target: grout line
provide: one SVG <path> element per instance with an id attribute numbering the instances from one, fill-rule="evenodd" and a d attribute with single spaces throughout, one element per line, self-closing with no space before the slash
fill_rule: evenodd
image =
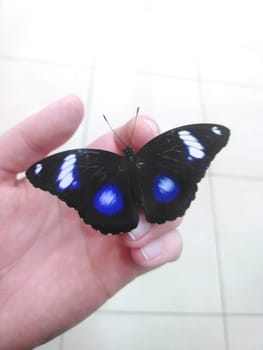
<path id="1" fill-rule="evenodd" d="M 26 57 L 19 57 L 15 56 L 1 55 L 0 57 L 0 61 L 22 62 L 26 63 L 39 64 L 54 66 L 62 66 L 71 67 L 88 68 L 93 69 L 95 65 L 95 63 L 93 62 L 89 64 L 78 63 L 74 63 L 58 61 L 46 60 L 34 58 Z"/>
<path id="2" fill-rule="evenodd" d="M 257 84 L 252 84 L 244 82 L 243 84 L 242 82 L 228 81 L 220 80 L 215 78 L 213 79 L 201 78 L 200 81 L 202 83 L 207 83 L 217 85 L 227 86 L 232 87 L 236 87 L 246 89 L 250 89 L 261 90 L 263 89 L 263 85 Z"/>
<path id="3" fill-rule="evenodd" d="M 199 94 L 199 100 L 201 108 L 202 114 L 202 118 L 205 122 L 206 118 L 206 117 L 204 105 L 204 100 L 201 85 L 202 78 L 200 60 L 198 51 L 196 31 L 196 25 L 194 16 L 192 12 L 192 6 L 191 1 L 189 4 L 188 2 L 189 10 L 189 14 L 190 18 L 193 43 L 195 56 L 196 69 L 197 73 L 197 77 Z"/>
<path id="4" fill-rule="evenodd" d="M 151 77 L 162 78 L 179 80 L 191 82 L 195 82 L 198 80 L 198 76 L 196 77 L 187 77 L 176 75 L 169 75 L 164 73 L 154 72 L 154 71 L 152 72 L 144 70 L 139 69 L 136 71 L 136 75 L 140 76 Z"/>
<path id="5" fill-rule="evenodd" d="M 209 123 L 207 116 L 207 114 L 205 106 L 205 101 L 204 103 L 205 99 L 204 97 L 201 81 L 201 77 L 198 82 L 199 96 L 199 100 L 201 108 L 203 122 L 207 123 L 208 121 Z M 200 74 L 199 72 L 198 74 Z"/>
<path id="6" fill-rule="evenodd" d="M 214 235 L 216 252 L 216 256 L 218 271 L 219 286 L 221 303 L 222 307 L 222 320 L 224 332 L 226 350 L 230 349 L 229 348 L 229 335 L 228 330 L 225 309 L 226 311 L 226 302 L 225 289 L 223 275 L 223 271 L 221 255 L 221 249 L 219 241 L 218 223 L 217 220 L 215 206 L 213 186 L 212 179 L 210 178 L 207 180 L 209 181 L 209 185 L 211 202 L 211 207 L 212 215 L 214 230 Z"/>
<path id="7" fill-rule="evenodd" d="M 213 193 L 211 189 L 211 179 L 212 178 L 208 177 L 209 186 L 210 190 L 211 207 L 214 230 L 215 243 L 216 255 L 217 265 L 218 271 L 219 287 L 222 309 L 223 313 L 225 309 L 225 300 L 223 284 L 223 278 L 220 261 L 220 255 L 216 225 L 214 209 L 213 200 Z M 208 122 L 207 114 L 205 106 L 205 100 L 203 92 L 202 83 L 202 76 L 200 63 L 197 45 L 197 42 L 195 32 L 195 24 L 194 17 L 190 11 L 192 19 L 192 23 L 195 49 L 196 63 L 197 67 L 198 81 L 199 99 L 201 110 L 202 115 L 202 119 L 204 122 Z M 229 340 L 227 324 L 225 317 L 222 312 L 221 316 L 222 318 L 222 322 L 224 338 L 225 350 L 229 350 Z"/>
<path id="8" fill-rule="evenodd" d="M 90 82 L 88 91 L 86 97 L 87 103 L 88 101 L 88 107 L 86 112 L 85 110 L 85 123 L 83 128 L 82 143 L 86 148 L 87 144 L 87 140 L 88 128 L 91 116 L 93 99 L 94 90 L 94 86 L 97 69 L 96 62 L 95 60 L 90 76 Z"/>
<path id="9" fill-rule="evenodd" d="M 59 345 L 58 350 L 63 350 L 64 348 L 64 334 L 62 334 L 59 339 Z"/>
<path id="10" fill-rule="evenodd" d="M 94 65 L 91 71 L 90 76 L 90 81 L 88 85 L 87 91 L 84 103 L 88 102 L 87 103 L 85 110 L 84 122 L 83 123 L 83 130 L 82 135 L 81 146 L 86 147 L 86 145 L 87 141 L 86 141 L 89 122 L 90 122 L 91 110 L 93 99 L 92 99 L 94 87 L 94 82 L 96 70 L 96 64 L 94 61 Z M 87 106 L 88 104 L 88 108 Z"/>
<path id="11" fill-rule="evenodd" d="M 263 177 L 261 176 L 238 175 L 232 174 L 225 174 L 213 172 L 211 174 L 211 172 L 206 176 L 208 176 L 212 178 L 222 178 L 235 180 L 239 179 L 237 180 L 255 181 L 261 182 L 263 181 Z"/>
<path id="12" fill-rule="evenodd" d="M 219 238 L 217 229 L 217 225 L 215 213 L 214 198 L 211 177 L 208 177 L 208 182 L 210 191 L 209 192 L 210 199 L 211 203 L 211 210 L 212 216 L 213 228 L 215 243 L 215 250 L 217 265 L 218 275 L 219 289 L 220 297 L 222 312 L 222 323 L 224 338 L 225 350 L 229 350 L 229 336 L 226 317 L 225 317 L 224 313 L 226 309 L 225 304 L 224 283 L 223 278 L 223 274 L 221 260 L 221 255 L 219 242 Z M 199 77 L 198 81 L 199 97 L 203 121 L 206 122 L 208 121 L 204 95 L 203 92 L 203 88 L 201 76 L 201 71 L 197 46 L 195 46 L 196 56 L 198 68 L 197 67 Z M 193 17 L 193 28 L 195 24 Z M 193 41 L 196 43 L 196 40 Z"/>
<path id="13" fill-rule="evenodd" d="M 144 70 L 137 70 L 137 75 L 149 77 L 155 77 L 180 80 L 191 82 L 200 82 L 200 84 L 204 84 L 205 83 L 222 86 L 230 87 L 234 87 L 246 89 L 263 90 L 263 83 L 262 85 L 258 84 L 251 84 L 244 82 L 245 83 L 240 82 L 228 81 L 221 80 L 214 78 L 215 79 L 202 78 L 201 75 L 200 70 L 201 69 L 197 68 L 197 76 L 196 78 L 192 77 L 186 77 L 175 75 L 170 75 L 163 73 L 156 72 L 152 71 L 152 72 Z"/>
<path id="14" fill-rule="evenodd" d="M 127 315 L 148 316 L 152 316 L 173 317 L 177 316 L 184 317 L 263 317 L 263 313 L 259 313 L 225 312 L 186 312 L 158 311 L 146 311 L 142 310 L 138 311 L 128 310 L 107 310 L 101 309 L 95 312 L 98 314 L 121 315 Z"/>

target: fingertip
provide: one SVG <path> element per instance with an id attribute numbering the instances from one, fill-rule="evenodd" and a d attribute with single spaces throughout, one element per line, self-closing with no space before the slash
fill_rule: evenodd
<path id="1" fill-rule="evenodd" d="M 160 237 L 155 240 L 151 241 L 145 245 L 137 248 L 131 249 L 131 255 L 134 261 L 140 266 L 147 268 L 155 268 L 164 264 L 170 262 L 177 260 L 181 255 L 183 246 L 183 242 L 181 236 L 177 230 L 173 230 Z"/>
<path id="2" fill-rule="evenodd" d="M 70 95 L 67 95 L 63 98 L 55 102 L 59 104 L 61 103 L 64 107 L 64 108 L 68 109 L 71 115 L 75 115 L 75 117 L 78 117 L 81 121 L 84 115 L 84 105 L 82 101 L 77 95 L 73 94 L 68 94 Z"/>
<path id="3" fill-rule="evenodd" d="M 123 148 L 123 143 L 121 143 L 120 139 L 126 143 L 131 146 L 136 150 L 140 149 L 143 145 L 154 137 L 158 135 L 160 131 L 159 127 L 155 120 L 151 116 L 141 115 L 140 116 L 131 118 L 128 122 L 116 130 L 117 136 L 119 137 L 115 136 L 115 141 L 117 145 Z"/>
<path id="4" fill-rule="evenodd" d="M 173 221 L 168 221 L 163 224 L 153 224 L 149 223 L 142 212 L 139 215 L 139 219 L 138 226 L 133 230 L 129 232 L 123 237 L 124 243 L 127 247 L 134 248 L 141 247 L 151 241 L 159 237 L 164 235 L 168 232 L 175 230 L 181 223 L 183 219 L 182 217 L 178 217 Z"/>
<path id="5" fill-rule="evenodd" d="M 57 141 L 59 145 L 63 143 L 70 137 L 71 137 L 76 130 L 79 126 L 83 118 L 84 114 L 84 106 L 82 100 L 76 95 L 70 94 L 56 101 L 39 112 L 39 120 L 42 119 L 45 124 L 45 128 L 52 128 L 52 132 L 50 129 L 50 134 L 56 136 L 56 141 L 54 137 L 55 142 Z"/>
<path id="6" fill-rule="evenodd" d="M 82 121 L 84 114 L 84 106 L 82 100 L 76 95 L 70 94 L 54 102 L 39 112 L 39 118 L 44 118 L 47 124 L 51 125 L 55 130 L 57 126 L 60 131 L 60 135 L 66 139 L 72 135 Z"/>
<path id="7" fill-rule="evenodd" d="M 149 116 L 142 116 L 143 122 L 147 124 L 150 129 L 151 132 L 153 137 L 157 136 L 160 132 L 160 128 L 156 121 L 151 117 Z"/>
<path id="8" fill-rule="evenodd" d="M 150 239 L 151 234 L 153 231 L 154 224 L 149 223 L 142 212 L 140 212 L 139 215 L 139 221 L 137 227 L 129 232 L 124 237 L 124 243 L 128 246 L 132 248 L 140 246 Z"/>

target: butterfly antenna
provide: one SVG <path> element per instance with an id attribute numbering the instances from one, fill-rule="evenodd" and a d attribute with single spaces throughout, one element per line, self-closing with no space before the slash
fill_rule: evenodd
<path id="1" fill-rule="evenodd" d="M 124 143 L 124 141 L 117 133 L 112 127 L 107 119 L 105 115 L 103 115 L 103 117 L 109 127 L 113 133 L 126 148 L 127 145 L 125 141 Z"/>
<path id="2" fill-rule="evenodd" d="M 131 132 L 128 144 L 130 146 L 132 138 L 134 134 L 137 121 L 139 113 L 139 107 L 137 107 L 136 112 L 135 118 L 132 131 Z"/>

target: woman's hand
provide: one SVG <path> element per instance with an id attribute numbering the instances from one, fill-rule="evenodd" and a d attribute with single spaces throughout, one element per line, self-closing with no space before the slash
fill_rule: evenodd
<path id="1" fill-rule="evenodd" d="M 37 114 L 30 117 L 0 137 L 0 196 L 1 200 L 0 219 L 0 350 L 12 350 L 29 349 L 51 339 L 74 325 L 92 313 L 117 291 L 139 275 L 163 264 L 178 258 L 182 249 L 182 241 L 176 228 L 180 220 L 159 225 L 148 224 L 142 214 L 138 227 L 129 234 L 105 236 L 84 224 L 75 210 L 70 208 L 63 202 L 48 193 L 35 188 L 25 179 L 17 180 L 16 174 L 24 171 L 33 163 L 44 157 L 51 151 L 61 145 L 75 132 L 83 116 L 83 105 L 76 96 L 69 96 L 47 107 Z M 132 139 L 133 148 L 138 149 L 156 135 L 158 129 L 153 120 L 148 117 L 141 117 L 137 119 L 136 130 Z M 119 153 L 122 147 L 111 131 L 90 146 L 107 149 Z M 131 121 L 117 130 L 122 139 L 128 139 L 133 127 L 133 122 Z"/>

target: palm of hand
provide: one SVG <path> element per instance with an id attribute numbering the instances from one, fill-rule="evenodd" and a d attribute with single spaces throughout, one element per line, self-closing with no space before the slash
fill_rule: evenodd
<path id="1" fill-rule="evenodd" d="M 1 197 L 7 212 L 0 212 L 1 232 L 7 232 L 1 239 L 0 251 L 4 253 L 0 256 L 0 278 L 6 281 L 7 289 L 0 295 L 0 303 L 8 313 L 20 302 L 23 306 L 19 311 L 21 318 L 27 312 L 29 304 L 32 311 L 31 322 L 25 324 L 25 331 L 29 328 L 31 333 L 35 321 L 44 322 L 51 328 L 48 333 L 52 333 L 53 326 L 63 314 L 64 320 L 70 319 L 75 323 L 75 316 L 79 319 L 92 312 L 117 290 L 141 272 L 143 268 L 135 264 L 130 255 L 130 251 L 122 242 L 122 237 L 104 236 L 83 223 L 75 210 L 70 208 L 53 196 L 34 188 L 25 179 L 19 181 L 15 187 L 4 186 L 1 190 Z M 71 299 L 75 300 L 74 305 Z"/>

